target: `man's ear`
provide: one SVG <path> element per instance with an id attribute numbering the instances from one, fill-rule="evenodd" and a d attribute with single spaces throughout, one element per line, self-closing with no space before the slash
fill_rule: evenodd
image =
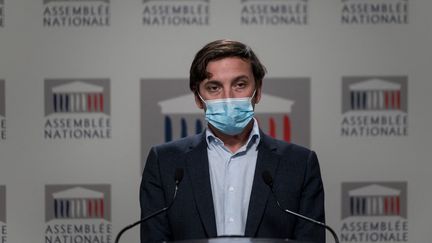
<path id="1" fill-rule="evenodd" d="M 253 97 L 254 104 L 258 104 L 261 98 L 261 92 L 262 94 L 261 90 L 261 86 L 260 88 L 257 88 L 255 94 L 254 99 Z"/>
<path id="2" fill-rule="evenodd" d="M 195 92 L 194 94 L 195 102 L 198 108 L 200 109 L 204 109 L 204 104 L 200 97 L 199 98 L 198 93 Z"/>

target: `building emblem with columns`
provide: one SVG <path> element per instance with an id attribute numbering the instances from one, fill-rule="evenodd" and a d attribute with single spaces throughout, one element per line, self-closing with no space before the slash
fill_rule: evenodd
<path id="1" fill-rule="evenodd" d="M 353 84 L 349 86 L 350 98 L 350 110 L 356 111 L 357 110 L 401 110 L 401 85 L 380 79 L 370 79 L 365 81 L 358 83 Z"/>

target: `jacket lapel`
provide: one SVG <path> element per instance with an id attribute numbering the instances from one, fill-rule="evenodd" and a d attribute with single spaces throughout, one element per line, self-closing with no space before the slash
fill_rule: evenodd
<path id="1" fill-rule="evenodd" d="M 253 184 L 251 194 L 249 205 L 246 225 L 245 232 L 245 236 L 250 237 L 255 237 L 259 225 L 263 217 L 268 198 L 271 195 L 269 187 L 265 184 L 262 178 L 262 173 L 267 170 L 274 176 L 279 163 L 279 156 L 273 151 L 277 149 L 271 142 L 269 138 L 261 132 L 261 139 L 260 143 L 258 147 L 258 154 Z"/>
<path id="2" fill-rule="evenodd" d="M 217 232 L 214 209 L 210 180 L 207 150 L 207 145 L 205 139 L 205 131 L 197 142 L 190 147 L 191 150 L 186 154 L 186 166 L 188 174 L 190 175 L 194 198 L 202 223 L 209 238 L 217 236 Z"/>

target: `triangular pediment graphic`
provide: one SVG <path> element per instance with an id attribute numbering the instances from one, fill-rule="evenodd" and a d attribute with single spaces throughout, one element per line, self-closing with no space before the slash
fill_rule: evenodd
<path id="1" fill-rule="evenodd" d="M 91 190 L 81 187 L 76 187 L 62 191 L 54 193 L 53 192 L 53 197 L 57 199 L 57 198 L 66 199 L 85 198 L 103 198 L 104 194 L 100 192 Z"/>
<path id="2" fill-rule="evenodd" d="M 391 188 L 382 186 L 380 185 L 374 184 L 372 185 L 371 185 L 356 189 L 350 191 L 347 193 L 351 196 L 396 196 L 400 195 L 400 190 L 398 190 Z"/>
<path id="3" fill-rule="evenodd" d="M 81 81 L 76 81 L 62 85 L 59 85 L 55 87 L 52 88 L 52 92 L 55 93 L 99 93 L 103 92 L 103 87 L 96 85 L 89 84 Z"/>
<path id="4" fill-rule="evenodd" d="M 362 82 L 350 85 L 349 89 L 353 91 L 370 90 L 386 90 L 393 91 L 402 89 L 400 84 L 396 84 L 391 82 L 380 79 L 371 79 Z"/>

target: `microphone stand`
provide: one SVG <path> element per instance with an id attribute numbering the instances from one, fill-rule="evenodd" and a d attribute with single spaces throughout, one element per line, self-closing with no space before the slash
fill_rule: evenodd
<path id="1" fill-rule="evenodd" d="M 269 171 L 265 171 L 262 173 L 262 177 L 264 182 L 270 189 L 272 194 L 276 201 L 277 205 L 280 209 L 286 213 L 291 214 L 302 219 L 307 221 L 318 225 L 325 228 L 326 229 L 331 233 L 336 243 L 340 243 L 336 233 L 335 232 L 331 227 L 319 221 L 310 218 L 287 209 L 282 208 L 279 202 L 273 189 L 273 179 Z"/>
<path id="2" fill-rule="evenodd" d="M 339 243 L 339 240 L 335 232 L 332 228 L 325 224 L 321 222 L 307 217 L 289 210 L 287 209 L 282 208 L 274 193 L 273 189 L 272 188 L 272 193 L 276 200 L 278 207 L 285 212 L 296 216 L 302 219 L 319 225 L 329 230 L 335 240 L 336 243 Z"/>
<path id="3" fill-rule="evenodd" d="M 156 216 L 168 210 L 173 204 L 175 200 L 177 194 L 178 188 L 178 186 L 181 181 L 183 177 L 183 169 L 176 169 L 175 174 L 175 189 L 174 193 L 173 198 L 169 205 L 159 210 L 154 212 L 147 216 L 137 221 L 136 222 L 125 227 L 117 234 L 115 241 L 115 243 L 118 243 L 123 233 L 132 228 L 146 221 L 151 218 Z"/>

